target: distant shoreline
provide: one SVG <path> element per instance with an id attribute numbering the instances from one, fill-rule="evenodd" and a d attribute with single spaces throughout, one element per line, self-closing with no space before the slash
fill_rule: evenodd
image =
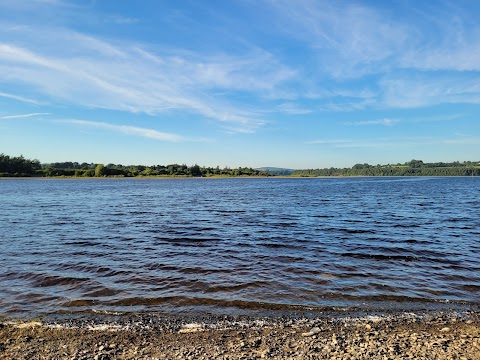
<path id="1" fill-rule="evenodd" d="M 162 180 L 202 180 L 237 179 L 337 179 L 360 178 L 423 178 L 476 178 L 479 176 L 463 175 L 410 175 L 402 176 L 394 175 L 390 176 L 370 175 L 372 176 L 364 175 L 334 176 L 300 176 L 277 175 L 273 176 L 217 176 L 199 177 L 177 176 L 147 176 L 125 177 L 117 177 L 113 176 L 101 177 L 75 177 L 63 176 L 41 177 L 0 177 L 0 181 L 3 180 L 89 180 Z"/>
<path id="2" fill-rule="evenodd" d="M 299 177 L 303 178 L 312 177 L 366 177 L 377 176 L 381 177 L 404 176 L 480 176 L 480 162 L 465 161 L 461 163 L 457 161 L 453 162 L 448 162 L 425 163 L 421 160 L 412 160 L 403 164 L 371 165 L 366 163 L 362 164 L 356 164 L 350 168 L 339 168 L 295 169 L 268 167 L 255 168 L 247 167 L 230 168 L 210 167 L 201 166 L 197 164 L 190 166 L 184 164 L 154 165 L 149 166 L 141 165 L 102 164 L 70 162 L 52 163 L 42 163 L 38 160 L 33 160 L 0 154 L 0 177 L 60 177 L 77 178 L 92 177 L 99 178 L 103 177 L 152 178 L 182 178 L 186 177 L 203 178 L 272 177 Z"/>

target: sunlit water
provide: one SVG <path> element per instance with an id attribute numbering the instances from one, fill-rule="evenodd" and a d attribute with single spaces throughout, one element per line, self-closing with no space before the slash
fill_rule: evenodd
<path id="1" fill-rule="evenodd" d="M 440 303 L 480 304 L 480 178 L 356 178 L 334 179 L 268 179 L 264 179 L 88 180 L 0 180 L 0 314 L 35 314 L 90 310 L 171 312 L 204 308 L 220 313 L 238 309 L 277 309 L 293 307 L 319 308 L 363 306 L 393 306 Z"/>

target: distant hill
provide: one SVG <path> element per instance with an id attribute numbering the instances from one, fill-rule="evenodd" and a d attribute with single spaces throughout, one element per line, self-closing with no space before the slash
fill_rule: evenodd
<path id="1" fill-rule="evenodd" d="M 284 175 L 290 175 L 296 170 L 292 169 L 285 168 L 269 167 L 259 167 L 261 168 L 257 168 L 254 170 L 266 171 L 271 175 L 277 175 L 275 176 Z"/>

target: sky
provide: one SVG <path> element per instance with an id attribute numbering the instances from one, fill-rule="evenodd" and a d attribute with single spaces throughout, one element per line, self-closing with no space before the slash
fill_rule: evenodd
<path id="1" fill-rule="evenodd" d="M 357 163 L 382 164 L 402 163 L 417 159 L 428 161 L 480 161 L 480 2 L 475 0 L 440 1 L 392 0 L 387 1 L 233 0 L 82 0 L 0 0 L 0 153 L 37 159 L 44 163 L 66 161 L 153 165 L 181 164 L 210 166 L 253 167 L 269 166 L 295 168 L 350 167 Z"/>

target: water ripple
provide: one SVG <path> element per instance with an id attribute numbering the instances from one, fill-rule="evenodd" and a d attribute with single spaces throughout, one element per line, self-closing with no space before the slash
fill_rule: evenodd
<path id="1" fill-rule="evenodd" d="M 216 308 L 265 309 L 311 307 L 316 308 L 395 303 L 453 303 L 480 304 L 480 242 L 480 201 L 480 178 L 428 178 L 410 179 L 388 178 L 343 179 L 277 179 L 153 180 L 98 180 L 0 181 L 0 243 L 2 254 L 0 273 L 0 302 L 3 314 L 53 312 L 75 309 L 100 309 L 116 311 L 156 311 L 207 306 Z"/>

